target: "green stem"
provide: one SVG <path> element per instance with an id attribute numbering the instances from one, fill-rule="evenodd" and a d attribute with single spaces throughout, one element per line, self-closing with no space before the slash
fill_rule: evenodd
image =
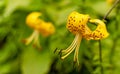
<path id="1" fill-rule="evenodd" d="M 102 49 L 101 44 L 101 40 L 99 40 L 99 55 L 100 59 L 99 57 L 100 62 L 101 72 L 101 74 L 105 73 L 103 72 L 102 59 Z M 112 7 L 110 8 L 103 18 L 104 21 L 107 17 L 116 6 L 119 2 L 120 0 L 116 0 Z"/>
<path id="2" fill-rule="evenodd" d="M 117 42 L 118 38 L 116 38 L 113 40 L 114 42 L 111 49 L 110 54 L 110 61 L 109 59 L 111 65 L 112 64 L 113 64 L 112 58 L 113 58 L 115 51 L 114 52 Z"/>
<path id="3" fill-rule="evenodd" d="M 111 74 L 113 74 L 113 71 L 115 67 L 114 62 L 112 59 L 113 58 L 115 54 L 115 50 L 117 45 L 117 42 L 119 38 L 119 36 L 116 36 L 113 40 L 114 43 L 113 44 L 110 52 L 109 61 L 112 67 L 111 70 Z M 120 9 L 120 4 L 116 9 L 116 18 L 115 19 L 116 22 L 115 25 L 116 23 L 115 27 L 117 33 L 119 29 L 119 16 L 117 16 L 120 12 L 119 7 Z"/>
<path id="4" fill-rule="evenodd" d="M 101 40 L 99 40 L 99 57 L 101 70 L 101 74 L 103 74 L 103 70 L 102 63 L 102 51 Z"/>
<path id="5" fill-rule="evenodd" d="M 120 0 L 116 0 L 112 7 L 111 7 L 105 15 L 103 19 L 104 21 L 106 18 L 111 12 L 119 2 Z"/>

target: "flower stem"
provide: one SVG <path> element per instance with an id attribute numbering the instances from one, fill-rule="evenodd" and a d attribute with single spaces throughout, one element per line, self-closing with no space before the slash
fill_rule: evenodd
<path id="1" fill-rule="evenodd" d="M 103 73 L 102 60 L 102 51 L 101 40 L 99 40 L 99 57 L 101 70 L 101 74 L 105 74 Z"/>
<path id="2" fill-rule="evenodd" d="M 102 49 L 101 44 L 101 40 L 99 40 L 99 57 L 101 70 L 101 74 L 105 73 L 103 72 L 102 59 Z M 113 5 L 108 11 L 103 18 L 104 21 L 107 17 L 116 6 L 119 2 L 120 0 L 116 0 Z"/>
<path id="3" fill-rule="evenodd" d="M 103 19 L 104 21 L 106 18 L 111 12 L 119 2 L 120 0 L 116 0 L 113 5 L 108 11 L 105 15 Z"/>

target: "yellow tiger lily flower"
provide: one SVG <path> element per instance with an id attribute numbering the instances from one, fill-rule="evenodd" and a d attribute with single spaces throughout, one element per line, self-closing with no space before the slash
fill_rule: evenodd
<path id="1" fill-rule="evenodd" d="M 79 62 L 78 55 L 79 49 L 81 42 L 82 38 L 85 38 L 87 40 L 97 40 L 102 39 L 108 37 L 109 33 L 107 31 L 106 26 L 104 22 L 98 19 L 91 19 L 89 15 L 81 14 L 77 13 L 79 12 L 73 11 L 75 12 L 70 13 L 70 15 L 69 15 L 67 20 L 67 24 L 66 26 L 69 31 L 74 34 L 75 34 L 75 37 L 73 41 L 70 46 L 66 49 L 62 50 L 60 50 L 61 58 L 62 59 L 64 59 L 70 54 L 74 51 L 75 51 L 74 56 L 74 62 L 78 62 L 77 63 L 79 66 Z M 96 27 L 95 31 L 92 31 L 87 25 L 88 22 L 97 24 L 97 29 Z"/>
<path id="2" fill-rule="evenodd" d="M 48 36 L 54 33 L 55 32 L 55 28 L 51 22 L 45 22 L 44 20 L 40 19 L 40 15 L 41 16 L 43 15 L 39 12 L 33 12 L 29 14 L 26 18 L 26 23 L 29 27 L 33 29 L 34 31 L 31 35 L 31 36 L 25 39 L 24 38 L 24 43 L 27 45 L 31 43 L 33 41 L 34 41 L 33 45 L 36 46 L 40 47 L 39 42 L 39 34 L 43 35 L 44 36 Z"/>

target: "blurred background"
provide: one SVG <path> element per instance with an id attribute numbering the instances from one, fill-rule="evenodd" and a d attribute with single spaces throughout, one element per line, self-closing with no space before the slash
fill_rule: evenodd
<path id="1" fill-rule="evenodd" d="M 98 18 L 102 20 L 104 16 L 113 4 L 115 0 L 0 0 L 0 74 L 100 74 L 100 70 L 99 51 L 99 42 L 94 40 L 88 41 L 84 39 L 82 40 L 81 45 L 79 52 L 79 57 L 80 65 L 77 69 L 72 66 L 74 66 L 73 61 L 73 57 L 74 53 L 70 54 L 65 60 L 61 60 L 58 54 L 53 52 L 56 48 L 60 49 L 64 49 L 68 47 L 71 43 L 73 40 L 75 36 L 67 30 L 66 25 L 66 21 L 68 16 L 72 11 L 76 11 L 83 14 L 88 14 L 93 18 Z M 108 31 L 110 34 L 108 38 L 101 40 L 102 56 L 102 61 L 103 70 L 104 74 L 119 74 L 120 72 L 120 37 L 120 3 L 118 3 L 117 7 L 113 9 L 113 10 L 107 18 L 106 23 Z M 23 42 L 22 44 L 22 39 L 24 39 L 30 36 L 33 31 L 33 29 L 32 29 L 26 25 L 25 21 L 26 17 L 29 13 L 33 12 L 36 11 L 40 12 L 44 15 L 45 19 L 51 22 L 52 22 L 56 29 L 55 33 L 52 35 L 48 37 L 43 37 L 41 34 L 39 37 L 39 41 L 42 47 L 41 51 L 33 47 L 32 43 L 26 46 Z"/>

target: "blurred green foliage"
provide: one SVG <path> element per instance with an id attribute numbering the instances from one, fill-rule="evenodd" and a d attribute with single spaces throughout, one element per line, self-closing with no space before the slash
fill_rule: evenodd
<path id="1" fill-rule="evenodd" d="M 81 45 L 79 52 L 80 67 L 78 67 L 78 70 L 74 69 L 73 66 L 73 54 L 71 54 L 68 58 L 64 60 L 60 60 L 58 54 L 54 54 L 54 51 L 56 48 L 61 49 L 67 48 L 73 40 L 74 39 L 74 35 L 67 30 L 66 27 L 66 20 L 69 13 L 75 10 L 81 13 L 88 14 L 93 18 L 96 18 L 103 19 L 103 17 L 111 6 L 106 3 L 106 0 L 0 0 L 0 74 L 81 74 L 100 74 L 99 48 L 98 41 L 87 41 L 83 39 Z M 120 54 L 120 20 L 120 2 L 119 4 L 110 14 L 107 18 L 107 22 L 106 23 L 110 36 L 102 41 L 102 58 L 103 62 L 102 64 L 104 72 L 104 74 L 119 74 L 120 70 L 120 58 L 119 60 Z M 35 11 L 39 11 L 43 13 L 46 18 L 46 20 L 51 21 L 54 25 L 56 29 L 56 33 L 54 35 L 47 37 L 46 38 L 40 35 L 40 42 L 43 50 L 39 50 L 35 48 L 31 44 L 27 46 L 24 45 L 21 40 L 29 36 L 33 31 L 34 30 L 30 28 L 26 25 L 25 20 L 26 16 L 30 13 Z"/>

